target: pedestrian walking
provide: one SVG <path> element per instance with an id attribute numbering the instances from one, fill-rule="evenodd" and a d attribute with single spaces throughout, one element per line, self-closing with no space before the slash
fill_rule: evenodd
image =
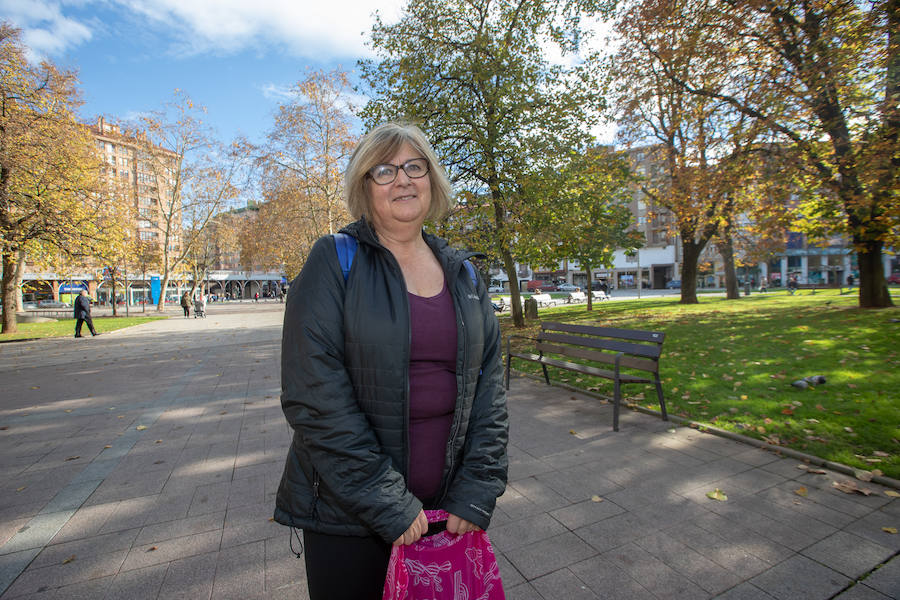
<path id="1" fill-rule="evenodd" d="M 500 331 L 485 285 L 477 279 L 467 253 L 422 230 L 426 218 L 435 223 L 449 210 L 451 184 L 424 134 L 415 125 L 383 124 L 367 134 L 353 153 L 345 174 L 345 201 L 356 222 L 316 241 L 301 272 L 288 289 L 282 340 L 282 408 L 295 435 L 276 497 L 275 519 L 280 523 L 302 529 L 310 600 L 381 599 L 391 547 L 414 544 L 429 528 L 424 509 L 442 509 L 449 513 L 445 529 L 456 536 L 488 527 L 498 497 L 506 487 L 508 420 L 501 362 Z"/>
<path id="2" fill-rule="evenodd" d="M 190 314 L 191 299 L 189 294 L 186 290 L 182 295 L 180 303 L 183 309 L 184 313 L 184 318 L 189 318 Z"/>
<path id="3" fill-rule="evenodd" d="M 76 298 L 74 304 L 74 317 L 76 320 L 75 333 L 74 337 L 79 338 L 83 337 L 81 333 L 83 324 L 86 323 L 92 336 L 98 335 L 93 324 L 91 314 L 91 302 L 87 290 L 82 289 L 80 293 Z"/>

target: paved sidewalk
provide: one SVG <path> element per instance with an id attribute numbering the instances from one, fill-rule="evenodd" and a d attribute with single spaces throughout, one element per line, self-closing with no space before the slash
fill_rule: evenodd
<path id="1" fill-rule="evenodd" d="M 173 318 L 91 338 L 0 344 L 0 599 L 307 598 L 302 562 L 289 554 L 287 529 L 270 521 L 275 492 L 290 436 L 278 404 L 281 305 L 268 304 L 210 314 L 208 319 Z M 638 599 L 881 599 L 900 596 L 900 536 L 883 532 L 882 527 L 900 528 L 900 503 L 871 483 L 872 496 L 842 494 L 831 486 L 846 476 L 806 474 L 793 460 L 625 410 L 620 433 L 611 432 L 611 407 L 592 398 L 523 378 L 514 378 L 511 394 L 511 484 L 499 503 L 491 529 L 509 599 L 609 598 Z M 728 494 L 728 502 L 715 502 L 705 495 L 716 487 Z"/>

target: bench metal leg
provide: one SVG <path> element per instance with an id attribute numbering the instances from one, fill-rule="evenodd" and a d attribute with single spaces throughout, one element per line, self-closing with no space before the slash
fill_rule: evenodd
<path id="1" fill-rule="evenodd" d="M 613 418 L 613 431 L 619 431 L 619 416 L 621 393 L 621 386 L 620 381 L 617 377 L 614 381 L 614 395 Z"/>
<path id="2" fill-rule="evenodd" d="M 507 352 L 506 368 L 505 377 L 505 387 L 507 391 L 509 390 L 510 382 L 511 357 L 511 353 Z"/>
<path id="3" fill-rule="evenodd" d="M 548 371 L 546 365 L 542 364 L 541 364 L 545 380 L 547 385 L 550 385 L 550 383 Z"/>
<path id="4" fill-rule="evenodd" d="M 659 376 L 657 372 L 655 375 L 655 384 L 662 416 L 662 420 L 668 421 L 667 411 L 662 389 L 661 381 Z"/>

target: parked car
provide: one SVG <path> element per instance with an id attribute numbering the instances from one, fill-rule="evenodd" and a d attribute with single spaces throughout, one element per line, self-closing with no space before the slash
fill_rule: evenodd
<path id="1" fill-rule="evenodd" d="M 679 280 L 670 280 L 670 281 L 666 283 L 666 288 L 669 289 L 680 289 L 681 287 L 681 281 Z"/>
<path id="2" fill-rule="evenodd" d="M 548 292 L 557 290 L 557 286 L 553 282 L 541 280 L 530 280 L 526 285 L 528 292 Z"/>
<path id="3" fill-rule="evenodd" d="M 23 310 L 30 310 L 38 308 L 38 303 L 33 301 L 26 301 L 28 302 L 23 302 Z"/>
<path id="4" fill-rule="evenodd" d="M 570 283 L 562 283 L 556 286 L 557 291 L 566 292 L 576 292 L 581 291 L 580 287 Z"/>
<path id="5" fill-rule="evenodd" d="M 506 290 L 501 286 L 493 285 L 488 287 L 488 292 L 491 293 L 504 293 Z"/>
<path id="6" fill-rule="evenodd" d="M 40 300 L 37 304 L 38 308 L 51 308 L 56 309 L 67 308 L 71 308 L 70 304 L 64 302 L 53 300 Z"/>
<path id="7" fill-rule="evenodd" d="M 894 273 L 887 277 L 887 283 L 890 284 L 900 284 L 900 273 Z"/>

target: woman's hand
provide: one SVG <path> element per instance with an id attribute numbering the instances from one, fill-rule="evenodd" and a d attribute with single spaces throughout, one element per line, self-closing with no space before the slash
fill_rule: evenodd
<path id="1" fill-rule="evenodd" d="M 420 511 L 413 522 L 403 534 L 393 542 L 393 546 L 404 545 L 409 545 L 414 543 L 419 540 L 428 529 L 428 522 L 423 509 Z"/>
<path id="2" fill-rule="evenodd" d="M 466 520 L 450 513 L 447 522 L 447 531 L 453 534 L 460 535 L 473 531 L 480 531 L 481 528 Z"/>

